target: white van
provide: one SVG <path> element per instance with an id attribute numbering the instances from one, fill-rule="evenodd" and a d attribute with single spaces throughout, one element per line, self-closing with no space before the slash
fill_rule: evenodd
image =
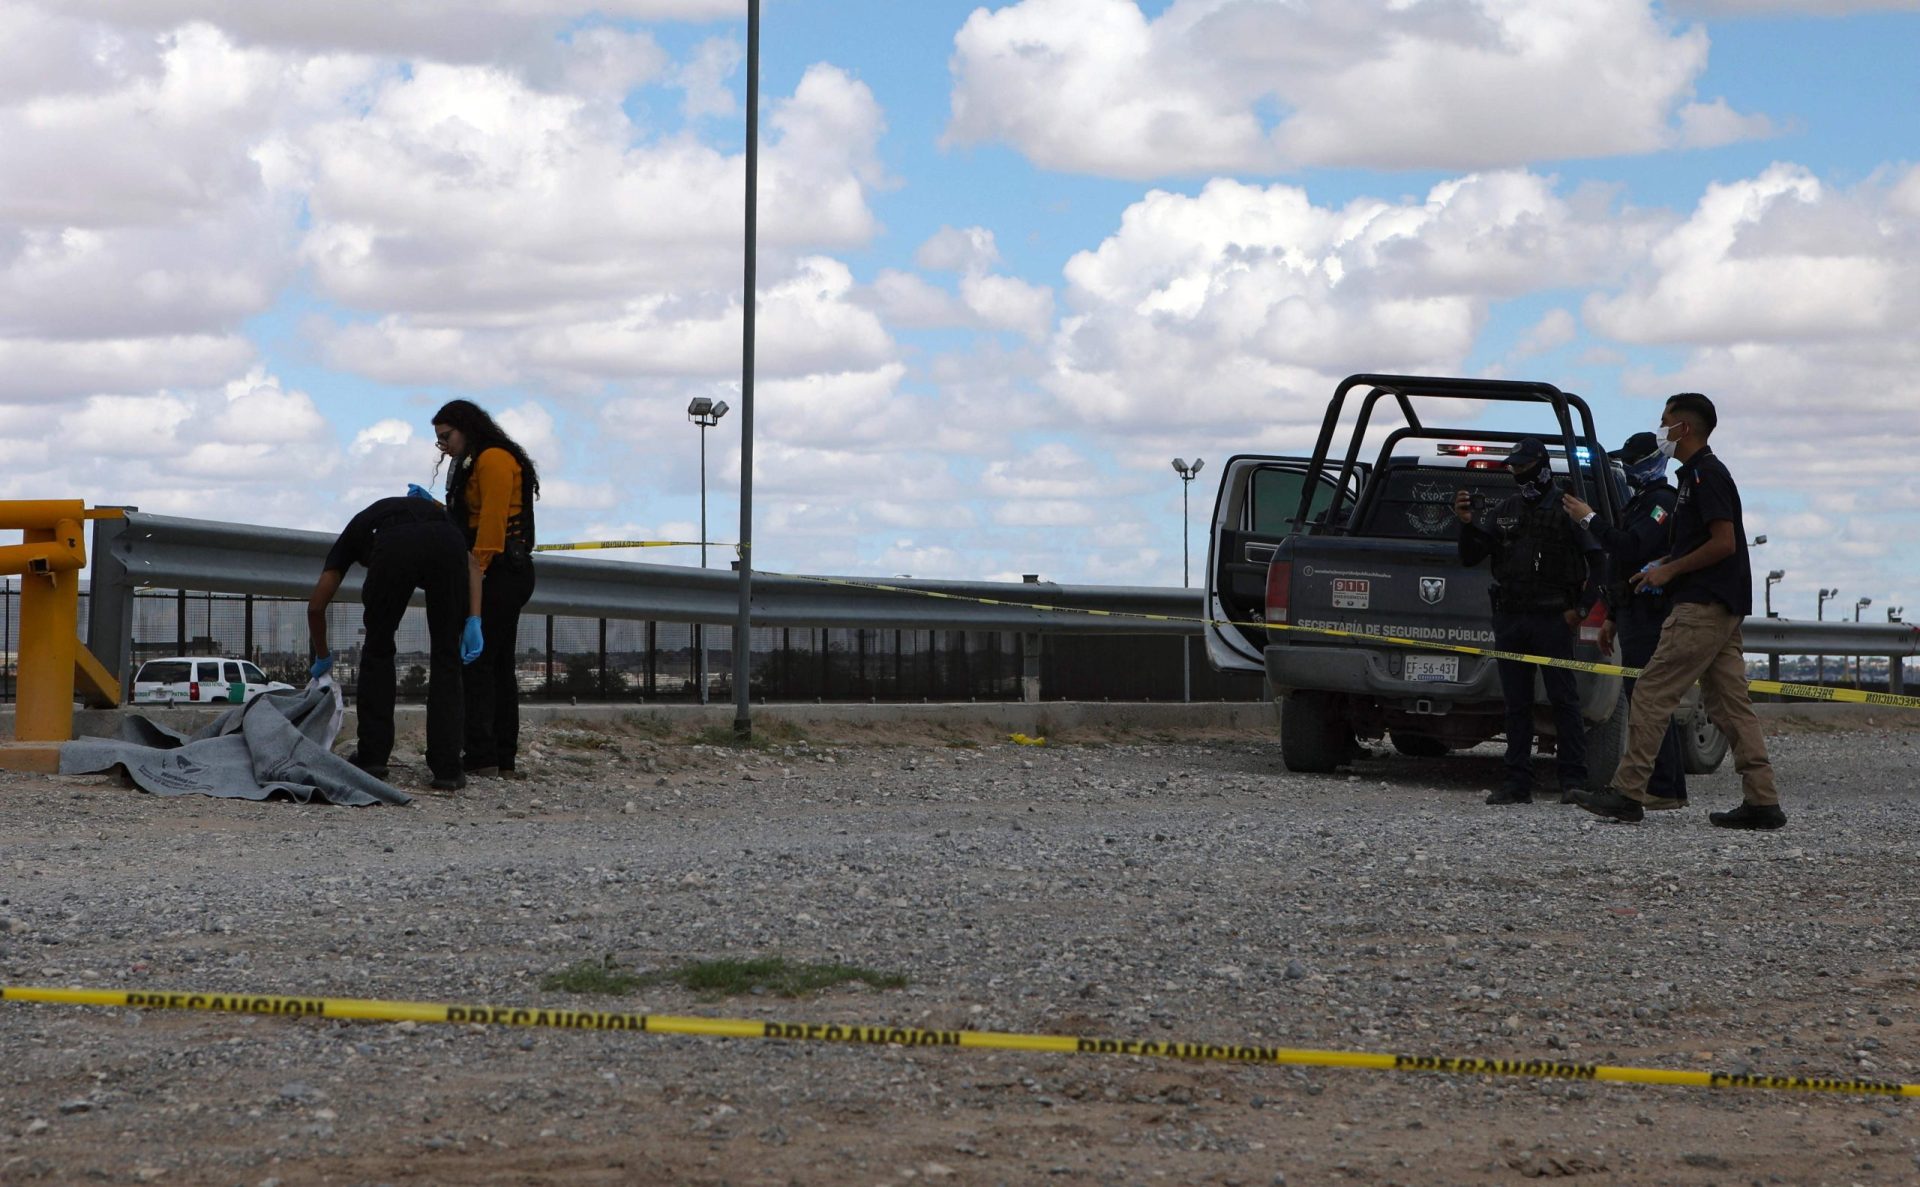
<path id="1" fill-rule="evenodd" d="M 246 703 L 264 692 L 290 690 L 293 686 L 282 682 L 270 681 L 256 665 L 244 660 L 214 657 L 166 657 L 145 661 L 135 675 L 132 700 L 137 703 Z"/>

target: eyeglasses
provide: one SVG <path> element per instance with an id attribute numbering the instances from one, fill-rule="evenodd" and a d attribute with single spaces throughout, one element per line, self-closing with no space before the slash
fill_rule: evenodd
<path id="1" fill-rule="evenodd" d="M 446 429 L 437 429 L 434 434 L 436 442 L 441 445 L 446 445 L 451 436 L 456 430 L 450 428 Z"/>

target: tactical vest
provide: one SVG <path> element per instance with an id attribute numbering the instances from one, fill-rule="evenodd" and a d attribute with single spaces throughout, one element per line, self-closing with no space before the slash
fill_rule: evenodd
<path id="1" fill-rule="evenodd" d="M 516 562 L 528 560 L 536 541 L 534 507 L 535 502 L 530 475 L 527 466 L 521 466 L 521 509 L 519 514 L 507 516 L 502 554 Z M 472 477 L 472 465 L 470 461 L 449 485 L 447 508 L 465 538 L 468 548 L 472 550 L 477 538 L 477 527 L 471 524 L 465 488 Z"/>
<path id="2" fill-rule="evenodd" d="M 1506 534 L 1505 546 L 1494 559 L 1492 568 L 1495 582 L 1494 608 L 1512 611 L 1578 608 L 1586 579 L 1586 564 L 1573 522 L 1560 503 L 1556 492 L 1529 508 L 1522 499 L 1518 519 Z"/>

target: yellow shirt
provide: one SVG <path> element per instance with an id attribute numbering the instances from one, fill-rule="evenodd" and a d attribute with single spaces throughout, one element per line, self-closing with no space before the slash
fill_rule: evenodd
<path id="1" fill-rule="evenodd" d="M 469 529 L 474 541 L 471 551 L 484 571 L 495 556 L 505 550 L 509 523 L 520 521 L 524 511 L 522 503 L 523 479 L 522 467 L 506 449 L 491 447 L 482 451 L 475 460 L 465 488 Z"/>

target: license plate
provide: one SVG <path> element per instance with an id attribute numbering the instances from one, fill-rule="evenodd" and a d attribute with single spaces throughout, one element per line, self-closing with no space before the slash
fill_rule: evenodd
<path id="1" fill-rule="evenodd" d="M 1430 682 L 1457 682 L 1459 678 L 1459 656 L 1408 656 L 1405 662 L 1405 675 L 1408 680 Z"/>

